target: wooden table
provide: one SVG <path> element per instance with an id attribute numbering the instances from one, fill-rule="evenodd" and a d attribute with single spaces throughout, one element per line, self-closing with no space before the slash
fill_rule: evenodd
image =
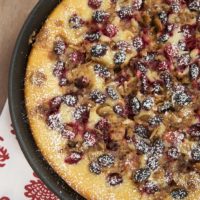
<path id="1" fill-rule="evenodd" d="M 8 77 L 9 65 L 11 56 L 17 36 L 27 16 L 38 0 L 0 0 L 0 87 L 1 85 L 0 92 L 0 114 L 1 112 L 4 104 L 7 97 L 7 87 Z"/>

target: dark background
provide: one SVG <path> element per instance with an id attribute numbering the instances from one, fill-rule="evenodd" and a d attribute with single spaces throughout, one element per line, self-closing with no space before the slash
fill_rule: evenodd
<path id="1" fill-rule="evenodd" d="M 8 79 L 9 65 L 11 56 L 15 43 L 16 39 L 21 28 L 27 16 L 37 2 L 39 0 L 0 0 L 0 114 L 2 110 L 7 97 L 7 85 Z"/>

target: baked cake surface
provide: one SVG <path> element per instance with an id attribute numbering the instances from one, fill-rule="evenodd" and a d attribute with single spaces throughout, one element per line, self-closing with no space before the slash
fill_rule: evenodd
<path id="1" fill-rule="evenodd" d="M 28 60 L 25 84 L 25 97 L 28 116 L 33 135 L 37 145 L 45 158 L 58 174 L 73 188 L 88 200 L 165 200 L 177 199 L 200 200 L 200 146 L 199 142 L 200 132 L 200 37 L 200 0 L 63 0 L 48 18 L 37 36 Z"/>

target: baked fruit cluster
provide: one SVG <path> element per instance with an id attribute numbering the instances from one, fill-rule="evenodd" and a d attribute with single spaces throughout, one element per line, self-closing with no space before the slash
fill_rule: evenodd
<path id="1" fill-rule="evenodd" d="M 200 0 L 63 0 L 47 20 L 37 37 L 29 58 L 27 69 L 25 85 L 25 93 L 26 103 L 30 124 L 36 143 L 46 159 L 59 175 L 78 192 L 88 199 L 106 200 L 134 200 L 142 199 L 146 200 L 189 199 L 196 200 L 200 199 L 200 128 Z"/>

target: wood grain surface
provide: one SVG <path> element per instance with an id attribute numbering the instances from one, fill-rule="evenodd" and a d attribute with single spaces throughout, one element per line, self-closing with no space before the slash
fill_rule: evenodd
<path id="1" fill-rule="evenodd" d="M 15 43 L 16 39 L 21 28 L 27 16 L 38 0 L 0 0 L 0 114 L 1 112 L 8 94 L 7 87 L 8 79 L 9 65 L 11 56 Z"/>

